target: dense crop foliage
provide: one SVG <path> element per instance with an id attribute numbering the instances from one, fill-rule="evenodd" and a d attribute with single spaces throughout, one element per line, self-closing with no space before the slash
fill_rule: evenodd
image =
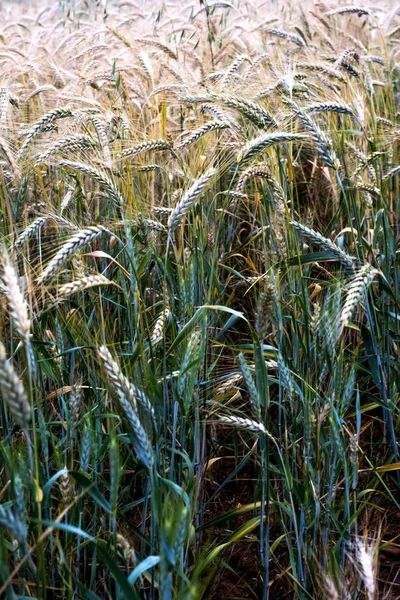
<path id="1" fill-rule="evenodd" d="M 399 404 L 400 285 L 399 276 L 399 71 L 400 17 L 390 4 L 371 7 L 324 3 L 209 2 L 158 4 L 117 0 L 106 4 L 65 1 L 39 8 L 3 3 L 0 46 L 0 598 L 80 599 L 321 598 L 398 598 L 397 561 L 400 501 Z"/>

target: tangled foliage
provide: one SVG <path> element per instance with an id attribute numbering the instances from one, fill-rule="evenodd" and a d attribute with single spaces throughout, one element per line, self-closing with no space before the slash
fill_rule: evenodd
<path id="1" fill-rule="evenodd" d="M 399 507 L 399 336 L 400 332 L 399 227 L 399 15 L 391 4 L 368 7 L 344 6 L 331 2 L 272 5 L 260 1 L 141 3 L 115 0 L 105 3 L 62 1 L 42 7 L 2 3 L 0 45 L 0 592 L 1 598 L 108 598 L 182 600 L 206 598 L 356 598 L 389 597 L 396 576 L 386 555 L 398 551 L 394 534 Z"/>

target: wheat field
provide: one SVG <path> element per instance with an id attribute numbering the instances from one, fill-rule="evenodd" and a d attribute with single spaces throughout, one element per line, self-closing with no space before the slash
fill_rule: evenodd
<path id="1" fill-rule="evenodd" d="M 400 269 L 400 10 L 395 2 L 348 4 L 333 0 L 304 2 L 248 0 L 208 1 L 63 0 L 41 3 L 1 2 L 0 38 L 0 599 L 86 600 L 400 599 Z"/>

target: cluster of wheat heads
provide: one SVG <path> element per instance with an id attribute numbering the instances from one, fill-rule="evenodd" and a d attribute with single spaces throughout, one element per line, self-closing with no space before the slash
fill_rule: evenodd
<path id="1" fill-rule="evenodd" d="M 0 596 L 7 598 L 132 598 L 188 600 L 202 598 L 371 598 L 396 591 L 396 573 L 389 559 L 398 550 L 394 530 L 399 503 L 399 344 L 398 209 L 400 165 L 399 61 L 400 18 L 391 2 L 372 7 L 323 2 L 301 5 L 248 2 L 102 3 L 62 1 L 41 7 L 2 4 L 0 44 Z"/>

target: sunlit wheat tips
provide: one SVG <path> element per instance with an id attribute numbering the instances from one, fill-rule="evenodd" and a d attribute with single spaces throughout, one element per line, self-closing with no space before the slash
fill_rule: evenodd
<path id="1" fill-rule="evenodd" d="M 79 231 L 75 234 L 65 243 L 48 264 L 38 279 L 38 283 L 42 283 L 47 280 L 55 274 L 63 263 L 72 255 L 74 254 L 77 249 L 89 243 L 106 231 L 105 228 L 98 226 L 91 226 Z"/>
<path id="2" fill-rule="evenodd" d="M 213 176 L 216 174 L 216 169 L 212 168 L 196 180 L 194 182 L 190 188 L 186 191 L 181 199 L 174 208 L 168 220 L 168 224 L 170 232 L 173 232 L 182 219 L 189 211 L 198 200 Z"/>
<path id="3" fill-rule="evenodd" d="M 12 365 L 7 358 L 5 348 L 0 340 L 0 390 L 3 401 L 6 405 L 16 423 L 20 425 L 22 429 L 26 429 L 31 421 L 31 408 L 24 387 Z"/>

